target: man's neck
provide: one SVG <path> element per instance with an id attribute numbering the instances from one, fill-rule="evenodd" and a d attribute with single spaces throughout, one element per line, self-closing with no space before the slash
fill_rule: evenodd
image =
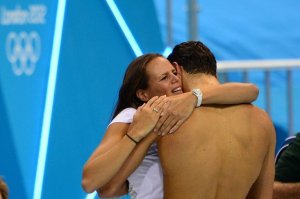
<path id="1" fill-rule="evenodd" d="M 183 86 L 185 91 L 190 91 L 190 90 L 195 88 L 199 88 L 203 89 L 203 88 L 215 85 L 219 85 L 220 83 L 216 77 L 211 75 L 203 74 L 192 74 L 184 73 L 183 76 Z"/>

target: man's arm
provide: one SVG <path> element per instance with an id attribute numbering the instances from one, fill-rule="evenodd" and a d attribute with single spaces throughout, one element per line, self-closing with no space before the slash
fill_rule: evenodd
<path id="1" fill-rule="evenodd" d="M 225 83 L 216 86 L 212 86 L 205 88 L 202 92 L 204 93 L 203 96 L 202 104 L 233 104 L 250 103 L 256 100 L 258 96 L 259 92 L 258 88 L 253 84 L 249 83 Z"/>
<path id="2" fill-rule="evenodd" d="M 207 87 L 202 89 L 202 104 L 234 104 L 249 103 L 253 102 L 257 98 L 259 91 L 257 87 L 253 84 L 247 83 L 226 83 Z M 178 129 L 183 123 L 191 114 L 195 107 L 197 103 L 197 99 L 194 94 L 190 91 L 179 95 L 169 97 L 169 103 L 165 105 L 164 110 L 160 119 L 156 125 L 155 130 L 159 131 L 159 135 L 160 134 L 164 135 L 168 133 L 172 133 Z"/>
<path id="3" fill-rule="evenodd" d="M 296 199 L 300 198 L 300 180 L 299 176 L 300 168 L 300 134 L 298 134 L 293 138 L 291 137 L 287 138 L 285 144 L 289 143 L 288 145 L 281 154 L 278 158 L 276 165 L 276 173 L 275 180 L 273 188 L 273 199 Z"/>
<path id="4" fill-rule="evenodd" d="M 266 113 L 263 112 L 260 118 L 259 114 L 258 116 L 261 123 L 262 122 L 263 127 L 267 133 L 269 140 L 268 144 L 269 144 L 268 150 L 263 162 L 263 164 L 259 175 L 257 179 L 252 186 L 247 196 L 247 199 L 271 199 L 272 197 L 275 172 L 275 165 L 274 161 L 275 157 L 275 148 L 276 136 L 274 127 L 271 120 L 269 118 Z M 264 141 L 262 144 L 266 144 Z"/>
<path id="5" fill-rule="evenodd" d="M 275 181 L 273 187 L 273 199 L 299 199 L 300 197 L 300 182 L 298 183 L 283 183 Z"/>

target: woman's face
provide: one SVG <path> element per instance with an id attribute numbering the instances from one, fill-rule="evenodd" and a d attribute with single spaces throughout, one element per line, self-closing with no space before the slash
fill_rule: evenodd
<path id="1" fill-rule="evenodd" d="M 157 57 L 148 64 L 146 70 L 149 82 L 148 83 L 148 87 L 145 92 L 148 92 L 149 97 L 165 95 L 169 96 L 182 93 L 182 85 L 181 78 L 178 74 L 176 70 L 170 63 L 168 60 L 162 57 Z"/>

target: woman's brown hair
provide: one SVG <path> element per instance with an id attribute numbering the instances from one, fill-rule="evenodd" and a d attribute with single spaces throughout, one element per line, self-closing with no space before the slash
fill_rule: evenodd
<path id="1" fill-rule="evenodd" d="M 147 89 L 148 87 L 148 78 L 146 72 L 147 65 L 153 60 L 158 57 L 162 57 L 162 55 L 153 53 L 149 53 L 151 54 L 146 54 L 138 57 L 131 62 L 128 67 L 125 73 L 125 75 L 123 79 L 123 82 L 119 91 L 119 95 L 118 99 L 113 116 L 113 118 L 118 114 L 124 109 L 129 107 L 136 108 L 142 105 L 144 102 L 141 101 L 136 95 L 137 90 L 142 89 Z"/>

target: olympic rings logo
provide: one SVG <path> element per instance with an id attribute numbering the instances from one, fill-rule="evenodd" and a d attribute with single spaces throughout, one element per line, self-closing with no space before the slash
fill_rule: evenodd
<path id="1" fill-rule="evenodd" d="M 13 71 L 15 75 L 19 76 L 23 74 L 23 73 L 29 76 L 33 74 L 34 73 L 36 64 L 40 57 L 41 47 L 41 40 L 39 35 L 37 32 L 33 31 L 29 33 L 23 31 L 19 33 L 14 32 L 10 32 L 7 37 L 6 42 L 6 53 L 8 61 L 11 63 Z"/>

